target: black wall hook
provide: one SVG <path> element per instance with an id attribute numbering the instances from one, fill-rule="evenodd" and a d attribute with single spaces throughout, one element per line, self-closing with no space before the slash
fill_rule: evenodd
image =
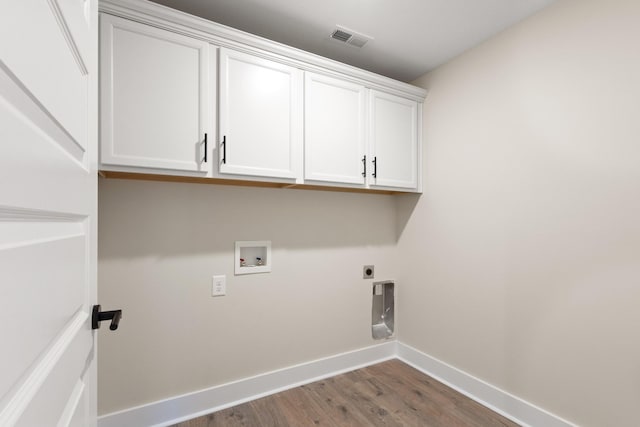
<path id="1" fill-rule="evenodd" d="M 100 311 L 101 307 L 100 305 L 93 305 L 92 322 L 92 329 L 98 329 L 100 326 L 100 322 L 107 320 L 111 320 L 111 323 L 109 329 L 113 331 L 117 330 L 120 320 L 122 316 L 122 310 L 104 311 Z"/>

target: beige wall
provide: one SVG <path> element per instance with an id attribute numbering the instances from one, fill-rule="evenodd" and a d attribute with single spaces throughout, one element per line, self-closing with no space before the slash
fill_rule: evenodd
<path id="1" fill-rule="evenodd" d="M 378 278 L 398 278 L 398 334 L 401 341 L 582 426 L 640 426 L 640 332 L 640 24 L 640 2 L 633 0 L 563 0 L 417 81 L 430 91 L 425 107 L 424 194 L 401 197 L 183 184 L 102 180 L 100 184 L 99 275 L 102 307 L 125 309 L 121 328 L 116 334 L 101 329 L 99 344 L 100 413 L 106 413 L 372 344 L 370 336 L 370 289 L 361 277 L 361 265 L 375 263 Z M 265 275 L 233 276 L 233 241 L 263 239 L 273 241 L 274 272 Z M 227 274 L 228 296 L 210 298 L 210 275 Z"/>
<path id="2" fill-rule="evenodd" d="M 424 194 L 418 201 L 411 196 L 399 201 L 399 283 L 399 340 L 583 426 L 640 426 L 640 170 L 640 2 L 636 0 L 563 0 L 415 82 L 430 91 L 425 107 Z"/>
<path id="3" fill-rule="evenodd" d="M 99 338 L 99 410 L 102 414 L 205 388 L 272 370 L 371 345 L 371 280 L 362 280 L 362 265 L 376 264 L 376 278 L 393 278 L 396 241 L 396 211 L 393 196 L 136 181 L 101 180 L 99 190 L 99 299 L 104 309 L 123 308 L 121 328 L 115 334 L 101 327 Z M 273 273 L 238 276 L 233 275 L 234 244 L 235 240 L 271 240 L 273 248 Z M 211 298 L 211 277 L 215 274 L 227 274 L 227 296 Z"/>

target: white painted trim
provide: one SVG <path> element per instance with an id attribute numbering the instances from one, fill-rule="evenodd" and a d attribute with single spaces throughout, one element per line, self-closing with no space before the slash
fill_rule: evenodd
<path id="1" fill-rule="evenodd" d="M 57 427 L 67 427 L 71 424 L 73 417 L 79 409 L 79 405 L 85 391 L 86 386 L 82 379 L 79 379 L 74 387 L 69 399 L 57 424 Z"/>
<path id="2" fill-rule="evenodd" d="M 69 49 L 77 63 L 81 73 L 85 76 L 89 74 L 88 68 L 83 58 L 77 43 L 67 23 L 58 1 L 59 0 L 48 0 L 52 12 L 59 26 L 63 36 L 68 45 Z"/>
<path id="3" fill-rule="evenodd" d="M 47 211 L 38 209 L 22 208 L 0 205 L 0 221 L 18 221 L 22 222 L 31 221 L 40 222 L 44 221 L 53 222 L 69 222 L 76 223 L 83 220 L 86 216 L 84 215 L 62 212 Z"/>
<path id="4" fill-rule="evenodd" d="M 146 426 L 163 427 L 230 407 L 299 386 L 394 358 L 397 354 L 396 341 L 388 341 L 384 343 L 324 358 L 206 389 L 101 416 L 98 420 L 98 427 L 142 427 Z"/>
<path id="5" fill-rule="evenodd" d="M 423 102 L 418 102 L 417 130 L 418 134 L 417 135 L 417 175 L 417 186 L 416 193 L 423 193 Z"/>
<path id="6" fill-rule="evenodd" d="M 53 139 L 71 154 L 73 159 L 86 168 L 86 164 L 83 161 L 85 150 L 81 142 L 76 139 L 57 119 L 30 91 L 10 69 L 0 60 L 0 86 L 5 103 L 13 110 L 16 115 L 22 117 L 32 123 L 44 133 L 49 138 Z"/>
<path id="7" fill-rule="evenodd" d="M 486 407 L 525 427 L 543 426 L 548 427 L 576 427 L 576 425 L 448 364 L 400 342 L 391 340 L 384 343 L 328 357 L 194 392 L 104 415 L 98 418 L 98 427 L 164 427 L 227 408 L 309 383 L 395 358 L 400 360 L 428 375 Z"/>
<path id="8" fill-rule="evenodd" d="M 500 414 L 525 427 L 533 426 L 556 427 L 576 427 L 574 424 L 530 403 L 450 365 L 398 341 L 397 346 L 397 358 L 402 361 L 428 375 L 486 407 Z"/>
<path id="9" fill-rule="evenodd" d="M 420 102 L 426 97 L 426 91 L 418 87 L 313 54 L 201 18 L 144 0 L 100 0 L 100 11 L 198 38 L 223 47 L 227 47 L 287 64 L 302 69 L 331 75 L 357 83 L 364 84 L 368 87 L 406 97 Z"/>

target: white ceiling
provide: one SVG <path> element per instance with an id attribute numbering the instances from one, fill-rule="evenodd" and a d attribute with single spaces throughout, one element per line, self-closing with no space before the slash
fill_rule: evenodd
<path id="1" fill-rule="evenodd" d="M 550 4 L 556 0 L 152 0 L 158 3 L 232 27 L 364 69 L 407 82 L 414 79 Z M 360 49 L 334 41 L 329 37 L 336 24 L 373 37 L 372 41 Z"/>

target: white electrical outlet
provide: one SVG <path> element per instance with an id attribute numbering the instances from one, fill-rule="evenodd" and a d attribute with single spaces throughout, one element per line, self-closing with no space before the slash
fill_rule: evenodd
<path id="1" fill-rule="evenodd" d="M 217 276 L 213 276 L 212 283 L 212 296 L 222 296 L 226 295 L 226 276 L 224 275 L 215 275 Z"/>

